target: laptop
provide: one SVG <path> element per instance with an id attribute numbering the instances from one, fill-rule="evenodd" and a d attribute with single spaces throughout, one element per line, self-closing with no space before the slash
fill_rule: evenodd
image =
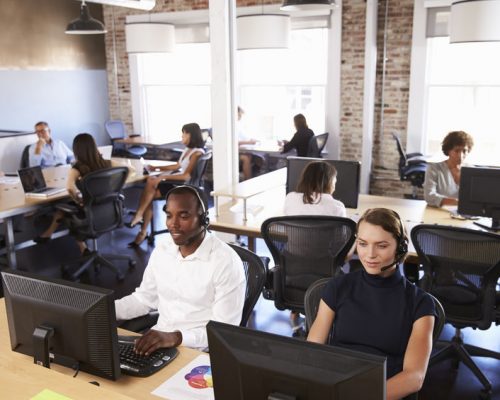
<path id="1" fill-rule="evenodd" d="M 36 166 L 17 170 L 26 196 L 33 197 L 47 197 L 55 195 L 61 193 L 63 193 L 67 190 L 64 188 L 55 188 L 47 187 L 42 171 L 40 166 Z"/>
<path id="2" fill-rule="evenodd" d="M 112 155 L 112 153 L 113 145 L 106 145 L 104 146 L 98 146 L 98 150 L 101 154 L 104 160 L 110 160 Z"/>

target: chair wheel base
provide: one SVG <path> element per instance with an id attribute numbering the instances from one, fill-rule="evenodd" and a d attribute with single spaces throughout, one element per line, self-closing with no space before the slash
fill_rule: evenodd
<path id="1" fill-rule="evenodd" d="M 492 391 L 490 390 L 482 389 L 479 394 L 479 399 L 482 400 L 489 400 L 491 399 Z"/>

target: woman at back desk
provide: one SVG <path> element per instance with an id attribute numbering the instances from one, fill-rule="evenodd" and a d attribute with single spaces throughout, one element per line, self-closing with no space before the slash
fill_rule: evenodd
<path id="1" fill-rule="evenodd" d="M 458 205 L 458 195 L 460 179 L 460 171 L 466 157 L 473 147 L 473 137 L 463 131 L 451 131 L 444 139 L 442 143 L 442 151 L 449 159 L 438 163 L 429 163 L 427 169 L 425 176 L 424 189 L 424 197 L 427 203 L 431 206 L 438 207 L 446 205 Z"/>
<path id="2" fill-rule="evenodd" d="M 294 123 L 296 131 L 291 141 L 286 141 L 286 140 L 279 142 L 279 145 L 282 146 L 282 154 L 291 151 L 292 149 L 296 149 L 298 157 L 307 157 L 308 153 L 310 139 L 314 136 L 314 132 L 308 127 L 306 119 L 303 114 L 298 114 L 294 116 Z"/>

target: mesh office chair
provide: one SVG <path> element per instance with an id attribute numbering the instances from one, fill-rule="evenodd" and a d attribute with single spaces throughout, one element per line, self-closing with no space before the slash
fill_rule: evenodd
<path id="1" fill-rule="evenodd" d="M 316 135 L 316 139 L 318 148 L 318 150 L 321 158 L 321 154 L 325 147 L 329 136 L 329 133 L 327 132 L 322 134 Z"/>
<path id="2" fill-rule="evenodd" d="M 230 244 L 230 246 L 238 255 L 241 259 L 245 270 L 246 282 L 247 282 L 245 299 L 240 326 L 245 327 L 256 303 L 263 289 L 266 273 L 266 269 L 263 260 L 253 252 L 236 245 Z M 134 332 L 143 333 L 149 329 L 157 323 L 159 315 L 158 311 L 154 310 L 144 316 L 121 322 L 120 327 Z"/>
<path id="3" fill-rule="evenodd" d="M 140 145 L 128 145 L 124 143 L 115 143 L 116 140 L 120 139 L 124 139 L 126 135 L 126 131 L 125 126 L 123 122 L 119 120 L 111 120 L 105 122 L 105 129 L 109 136 L 112 142 L 113 146 L 113 155 L 118 156 L 130 156 L 138 158 L 142 156 L 147 152 L 147 147 Z"/>
<path id="4" fill-rule="evenodd" d="M 399 155 L 399 160 L 398 169 L 401 181 L 410 181 L 412 188 L 412 193 L 411 198 L 416 199 L 417 197 L 417 188 L 422 188 L 425 180 L 425 174 L 427 167 L 427 162 L 421 153 L 406 153 L 403 148 L 399 135 L 393 132 L 392 135 L 396 142 L 397 148 Z"/>
<path id="5" fill-rule="evenodd" d="M 262 236 L 271 252 L 275 265 L 269 272 L 268 281 L 266 285 L 265 298 L 274 300 L 276 308 L 281 310 L 288 309 L 304 313 L 304 295 L 308 287 L 320 278 L 331 277 L 340 272 L 340 268 L 343 264 L 346 256 L 353 243 L 356 225 L 351 219 L 327 216 L 285 216 L 270 218 L 263 222 L 261 229 Z"/>
<path id="6" fill-rule="evenodd" d="M 247 282 L 245 300 L 240 326 L 245 327 L 247 323 L 255 305 L 258 300 L 263 289 L 266 277 L 266 268 L 261 258 L 251 251 L 236 245 L 230 244 L 230 245 L 240 257 L 244 265 Z"/>
<path id="7" fill-rule="evenodd" d="M 313 135 L 309 140 L 307 153 L 307 157 L 316 158 L 321 158 L 321 154 L 319 149 L 318 142 L 316 138 L 317 137 Z"/>
<path id="8" fill-rule="evenodd" d="M 29 166 L 29 149 L 31 145 L 26 145 L 23 150 L 21 157 L 20 166 L 21 169 L 30 167 Z"/>
<path id="9" fill-rule="evenodd" d="M 92 266 L 96 267 L 100 265 L 107 267 L 114 271 L 120 280 L 124 278 L 124 273 L 111 263 L 108 259 L 127 260 L 130 267 L 134 267 L 136 262 L 129 257 L 122 255 L 100 254 L 97 249 L 97 238 L 106 233 L 122 226 L 123 204 L 124 198 L 121 191 L 128 175 L 128 169 L 124 167 L 116 167 L 92 172 L 83 177 L 80 186 L 83 202 L 83 209 L 69 204 L 60 204 L 55 207 L 65 212 L 65 220 L 69 227 L 71 234 L 79 240 L 91 239 L 93 243 L 93 250 L 84 255 L 70 264 L 63 264 L 63 274 L 67 273 L 71 264 L 75 263 L 80 266 L 71 276 L 72 280 L 77 280 L 83 272 Z"/>
<path id="10" fill-rule="evenodd" d="M 491 394 L 492 385 L 470 356 L 490 357 L 500 359 L 500 353 L 463 343 L 462 328 L 469 327 L 485 330 L 496 320 L 499 307 L 496 285 L 500 277 L 500 235 L 468 229 L 433 225 L 418 225 L 412 229 L 411 237 L 424 270 L 421 287 L 436 296 L 443 305 L 446 313 L 446 321 L 454 326 L 456 333 L 450 342 L 445 342 L 446 346 L 431 358 L 430 366 L 450 357 L 455 361 L 453 365 L 457 368 L 462 361 L 485 386 L 480 395 L 486 398 Z"/>
<path id="11" fill-rule="evenodd" d="M 163 182 L 170 183 L 176 185 L 187 184 L 198 187 L 203 190 L 204 189 L 203 180 L 204 175 L 209 161 L 212 157 L 212 151 L 208 151 L 198 159 L 196 167 L 192 170 L 191 176 L 189 180 L 185 182 L 173 181 L 166 180 Z M 168 229 L 155 230 L 155 226 L 154 211 L 150 226 L 151 227 L 151 231 L 148 237 L 148 244 L 153 245 L 155 240 L 155 236 L 163 233 L 167 233 Z M 154 199 L 152 207 L 154 207 L 154 203 L 159 200 L 164 200 L 163 196 L 158 198 Z"/>
<path id="12" fill-rule="evenodd" d="M 317 315 L 324 288 L 330 280 L 332 278 L 323 278 L 313 283 L 306 291 L 304 299 L 305 309 L 306 327 L 308 333 Z M 440 302 L 435 297 L 431 295 L 434 301 L 437 315 L 434 325 L 433 332 L 433 344 L 437 341 L 442 332 L 446 319 L 444 309 Z M 404 400 L 417 400 L 419 394 L 415 393 L 404 398 Z M 333 330 L 331 330 L 326 343 L 330 343 Z"/>

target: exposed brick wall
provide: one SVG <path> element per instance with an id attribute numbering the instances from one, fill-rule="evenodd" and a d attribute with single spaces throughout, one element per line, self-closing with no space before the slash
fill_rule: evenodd
<path id="1" fill-rule="evenodd" d="M 383 37 L 385 6 L 385 0 L 379 2 L 378 23 L 378 50 L 373 158 L 373 165 L 370 189 L 371 193 L 398 196 L 412 191 L 409 183 L 400 182 L 397 170 L 398 158 L 394 141 L 390 135 L 393 130 L 399 131 L 404 145 L 406 142 L 406 132 L 408 105 L 412 26 L 413 16 L 413 0 L 390 0 L 387 27 L 388 36 L 387 45 L 387 66 L 384 93 L 384 125 L 383 136 L 380 131 Z M 341 88 L 340 154 L 343 160 L 361 160 L 364 69 L 364 52 L 366 5 L 365 0 L 343 0 Z M 126 16 L 134 13 L 141 14 L 145 12 L 123 8 L 104 6 L 103 10 L 105 23 L 109 32 L 106 36 L 106 49 L 108 76 L 110 112 L 111 118 L 119 118 L 125 121 L 130 132 L 132 128 L 132 117 L 128 57 L 125 51 L 125 41 L 124 26 Z M 208 8 L 208 0 L 158 0 L 156 6 L 151 12 L 169 12 Z M 118 68 L 118 94 L 116 90 L 113 56 L 113 37 L 112 33 L 113 19 L 115 28 L 116 55 Z M 237 6 L 260 5 L 262 1 L 248 0 L 237 0 Z M 281 4 L 281 0 L 264 0 L 264 4 Z"/>
<path id="2" fill-rule="evenodd" d="M 385 23 L 385 13 L 386 1 L 379 2 L 378 15 L 378 51 L 375 108 L 375 117 L 372 176 L 370 187 L 370 193 L 379 194 L 401 197 L 404 193 L 411 193 L 410 183 L 400 181 L 397 168 L 399 159 L 395 142 L 390 132 L 398 132 L 404 145 L 406 144 L 407 122 L 409 94 L 411 54 L 411 45 L 413 21 L 413 0 L 391 0 L 388 4 L 388 17 Z M 387 34 L 386 74 L 383 92 L 384 102 L 383 133 L 381 131 L 381 116 L 384 34 L 384 24 L 386 24 Z"/>

